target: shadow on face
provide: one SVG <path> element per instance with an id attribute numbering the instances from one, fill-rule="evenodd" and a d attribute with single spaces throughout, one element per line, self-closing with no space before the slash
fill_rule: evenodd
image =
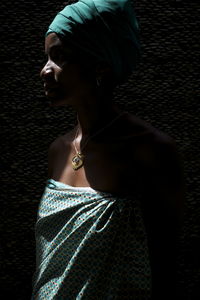
<path id="1" fill-rule="evenodd" d="M 94 99 L 98 93 L 107 95 L 112 92 L 111 85 L 109 87 L 109 81 L 111 77 L 110 71 L 111 71 L 110 67 L 106 64 L 102 62 L 97 62 L 89 57 L 84 53 L 63 41 L 56 33 L 50 33 L 45 40 L 45 53 L 48 57 L 47 62 L 40 72 L 40 75 L 44 83 L 45 94 L 53 106 L 68 105 L 76 106 L 81 104 L 84 98 L 91 98 L 91 94 Z M 96 80 L 97 77 L 102 79 L 102 85 L 100 89 L 97 89 Z"/>

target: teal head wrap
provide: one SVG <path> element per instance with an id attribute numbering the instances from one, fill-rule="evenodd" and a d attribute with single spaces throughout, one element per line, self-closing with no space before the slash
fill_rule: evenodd
<path id="1" fill-rule="evenodd" d="M 58 13 L 50 25 L 45 35 L 46 36 L 50 33 L 54 32 L 63 40 L 79 49 L 86 54 L 92 59 L 93 58 L 98 62 L 103 61 L 109 64 L 113 72 L 114 80 L 114 85 L 118 85 L 124 83 L 135 68 L 140 56 L 140 46 L 138 34 L 139 29 L 135 13 L 130 0 L 80 0 L 73 4 L 65 6 L 65 8 Z"/>

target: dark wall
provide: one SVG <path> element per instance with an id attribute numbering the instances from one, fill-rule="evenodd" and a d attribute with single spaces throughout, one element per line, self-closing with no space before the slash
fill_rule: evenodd
<path id="1" fill-rule="evenodd" d="M 47 176 L 47 153 L 49 145 L 56 137 L 63 134 L 72 128 L 76 121 L 76 112 L 69 108 L 57 107 L 49 107 L 44 95 L 42 82 L 39 77 L 39 72 L 44 63 L 44 35 L 51 20 L 60 9 L 61 1 L 46 1 L 22 0 L 0 2 L 1 30 L 1 107 L 0 117 L 1 123 L 1 154 L 0 158 L 1 180 L 1 230 L 0 234 L 1 240 L 0 252 L 1 256 L 1 293 L 6 292 L 7 298 L 14 292 L 14 299 L 30 299 L 32 274 L 35 270 L 35 242 L 34 229 L 38 205 L 42 194 Z M 185 172 L 187 187 L 187 196 L 183 231 L 180 238 L 181 247 L 179 257 L 179 299 L 200 299 L 199 281 L 200 277 L 200 238 L 199 171 L 200 163 L 199 150 L 200 146 L 199 103 L 199 83 L 197 79 L 199 67 L 199 8 L 198 1 L 174 0 L 167 1 L 163 0 L 136 0 L 135 6 L 141 30 L 141 39 L 143 47 L 143 58 L 136 73 L 131 76 L 127 83 L 117 88 L 115 92 L 116 103 L 175 138 L 184 161 Z"/>

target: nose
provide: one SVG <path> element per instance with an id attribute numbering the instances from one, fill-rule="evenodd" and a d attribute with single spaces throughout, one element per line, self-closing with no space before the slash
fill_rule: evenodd
<path id="1" fill-rule="evenodd" d="M 44 80 L 44 79 L 52 76 L 53 74 L 53 70 L 48 61 L 46 64 L 42 69 L 40 73 L 40 77 Z"/>

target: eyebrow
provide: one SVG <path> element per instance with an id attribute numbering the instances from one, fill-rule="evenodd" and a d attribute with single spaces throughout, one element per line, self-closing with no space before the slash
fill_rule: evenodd
<path id="1" fill-rule="evenodd" d="M 49 50 L 50 51 L 44 51 L 44 52 L 46 55 L 50 52 L 53 50 L 51 49 L 60 48 L 65 52 L 69 54 L 73 54 L 73 52 L 69 50 L 64 48 L 64 47 L 61 46 L 63 45 L 54 45 L 50 47 Z"/>
<path id="2" fill-rule="evenodd" d="M 56 48 L 61 48 L 61 45 L 54 45 L 50 47 L 49 50 L 49 51 L 44 50 L 46 51 L 44 51 L 46 55 L 47 54 L 53 49 Z"/>

